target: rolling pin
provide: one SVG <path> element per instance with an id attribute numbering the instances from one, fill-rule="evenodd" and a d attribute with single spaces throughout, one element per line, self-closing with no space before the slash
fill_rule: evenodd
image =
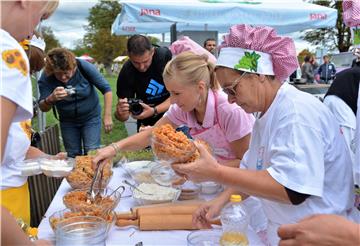
<path id="1" fill-rule="evenodd" d="M 144 206 L 136 207 L 132 208 L 130 212 L 117 213 L 117 218 L 120 219 L 136 219 L 140 217 L 138 216 L 145 215 L 170 214 L 191 214 L 204 202 L 200 201 L 202 202 L 194 202 L 168 203 L 160 205 L 160 204 L 156 205 Z"/>
<path id="2" fill-rule="evenodd" d="M 138 219 L 134 220 L 130 220 L 118 219 L 115 224 L 120 227 L 131 226 L 137 226 L 140 230 L 144 231 L 159 230 L 193 230 L 200 229 L 192 225 L 192 215 L 143 215 Z M 222 224 L 219 220 L 215 220 L 210 223 L 220 225 Z"/>
<path id="3" fill-rule="evenodd" d="M 191 230 L 196 229 L 192 224 L 192 215 L 142 215 L 139 219 L 133 220 L 125 220 L 117 219 L 116 225 L 121 227 L 128 226 L 137 226 L 140 230 L 144 231 L 159 230 Z"/>

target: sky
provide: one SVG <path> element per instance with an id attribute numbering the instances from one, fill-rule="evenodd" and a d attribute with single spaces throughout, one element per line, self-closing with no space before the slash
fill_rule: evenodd
<path id="1" fill-rule="evenodd" d="M 60 0 L 59 6 L 55 13 L 47 20 L 43 24 L 51 27 L 56 37 L 61 43 L 62 46 L 69 48 L 74 48 L 76 41 L 83 38 L 83 37 L 86 32 L 84 28 L 87 24 L 87 18 L 89 14 L 89 9 L 95 5 L 99 1 L 93 0 Z M 299 39 L 300 33 L 295 33 L 290 35 L 295 41 L 296 48 L 298 53 L 305 48 L 309 48 L 312 50 L 311 46 L 305 41 Z M 151 35 L 157 37 L 161 40 L 161 35 Z M 169 35 L 166 35 L 166 39 L 169 39 Z"/>

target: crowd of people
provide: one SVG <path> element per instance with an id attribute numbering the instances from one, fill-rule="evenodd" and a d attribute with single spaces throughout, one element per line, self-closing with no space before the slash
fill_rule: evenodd
<path id="1" fill-rule="evenodd" d="M 195 142 L 200 154 L 199 158 L 193 162 L 172 164 L 172 168 L 184 179 L 197 182 L 212 181 L 225 185 L 225 190 L 214 199 L 203 204 L 193 215 L 193 223 L 210 228 L 210 221 L 217 216 L 233 194 L 241 194 L 243 198 L 252 199 L 258 203 L 266 218 L 267 243 L 285 245 L 360 245 L 360 213 L 354 205 L 355 200 L 354 187 L 360 186 L 360 100 L 359 95 L 360 67 L 356 66 L 337 74 L 335 67 L 325 55 L 323 65 L 318 66 L 314 57 L 307 56 L 302 67 L 304 78 L 311 83 L 317 76 L 322 83 L 333 81 L 323 103 L 311 95 L 298 90 L 284 81 L 299 67 L 293 40 L 276 34 L 273 28 L 244 25 L 233 25 L 218 48 L 214 39 L 205 40 L 203 48 L 196 46 L 187 37 L 169 48 L 153 46 L 147 36 L 137 35 L 129 37 L 127 45 L 129 60 L 123 65 L 117 80 L 117 103 L 114 117 L 123 123 L 131 116 L 137 120 L 138 133 L 99 149 L 101 124 L 107 133 L 112 130 L 112 92 L 108 82 L 92 64 L 75 58 L 73 53 L 63 48 L 52 49 L 46 54 L 38 36 L 34 36 L 33 49 L 30 41 L 27 54 L 19 42 L 32 36 L 36 25 L 51 15 L 59 3 L 53 1 L 17 1 L 1 2 L 1 82 L 0 92 L 1 114 L 1 241 L 3 245 L 33 245 L 17 225 L 14 218 L 20 218 L 29 224 L 30 216 L 29 190 L 26 178 L 19 175 L 14 164 L 45 154 L 38 149 L 30 146 L 28 120 L 33 116 L 30 74 L 45 68 L 38 81 L 40 92 L 39 107 L 44 112 L 52 110 L 59 120 L 64 146 L 69 156 L 85 155 L 91 150 L 98 149 L 93 161 L 94 166 L 114 157 L 119 151 L 143 149 L 150 145 L 153 127 L 169 124 L 175 128 L 186 125 L 190 137 L 206 141 L 211 146 L 212 154 L 201 144 Z M 104 110 L 101 109 L 96 89 L 104 95 Z M 36 245 L 48 245 L 47 241 L 37 240 Z"/>

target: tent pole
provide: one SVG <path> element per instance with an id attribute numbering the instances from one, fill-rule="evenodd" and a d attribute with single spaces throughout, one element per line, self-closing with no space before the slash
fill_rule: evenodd
<path id="1" fill-rule="evenodd" d="M 175 42 L 177 40 L 177 36 L 176 23 L 175 23 L 171 25 L 170 30 L 170 39 L 171 43 Z"/>

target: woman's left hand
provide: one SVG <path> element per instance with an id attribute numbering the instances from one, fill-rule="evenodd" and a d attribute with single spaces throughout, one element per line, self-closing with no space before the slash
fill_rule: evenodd
<path id="1" fill-rule="evenodd" d="M 112 130 L 113 125 L 112 116 L 110 115 L 108 116 L 104 116 L 103 122 L 104 126 L 105 133 L 110 133 Z"/>
<path id="2" fill-rule="evenodd" d="M 200 158 L 193 162 L 184 164 L 172 164 L 172 168 L 179 174 L 187 179 L 197 182 L 207 181 L 211 180 L 212 181 L 216 181 L 216 177 L 218 176 L 218 172 L 220 165 L 212 155 L 206 150 L 205 146 L 200 143 L 195 143 L 200 153 Z"/>

